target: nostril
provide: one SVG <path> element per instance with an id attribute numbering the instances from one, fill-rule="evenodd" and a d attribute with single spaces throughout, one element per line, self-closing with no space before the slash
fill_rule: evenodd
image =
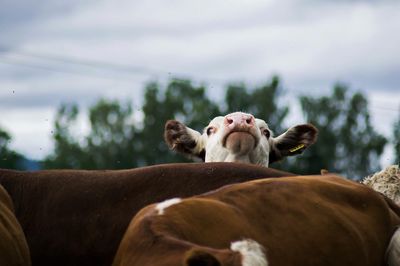
<path id="1" fill-rule="evenodd" d="M 251 124 L 252 120 L 253 119 L 249 118 L 247 120 L 246 118 L 246 123 L 249 124 Z"/>
<path id="2" fill-rule="evenodd" d="M 227 118 L 227 122 L 228 124 L 232 124 L 233 123 L 233 119 L 229 118 Z"/>

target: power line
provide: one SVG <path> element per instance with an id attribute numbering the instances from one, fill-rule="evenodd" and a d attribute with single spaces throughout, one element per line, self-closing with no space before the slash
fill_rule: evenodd
<path id="1" fill-rule="evenodd" d="M 100 69 L 117 73 L 125 72 L 125 74 L 134 75 L 143 75 L 157 77 L 163 76 L 164 77 L 174 77 L 174 79 L 183 79 L 200 80 L 188 74 L 184 73 L 178 73 L 171 71 L 163 71 L 151 68 L 123 64 L 113 63 L 103 61 L 91 60 L 68 56 L 63 56 L 51 54 L 39 53 L 34 53 L 22 51 L 12 51 L 5 49 L 0 49 L 0 54 L 17 55 L 45 60 L 60 63 L 63 65 L 75 65 L 93 68 L 94 69 Z M 215 78 L 211 77 L 200 79 L 213 83 L 224 84 L 227 82 L 223 79 Z M 42 70 L 47 70 L 52 71 L 52 69 L 48 67 L 43 67 L 39 65 Z M 11 64 L 18 65 L 22 65 L 24 63 L 14 62 Z M 71 74 L 72 71 L 58 71 L 59 72 L 63 72 Z M 30 64 L 29 68 L 30 67 L 35 67 Z"/>
<path id="2" fill-rule="evenodd" d="M 64 56 L 49 54 L 14 51 L 10 52 L 14 54 L 30 57 L 59 62 L 68 64 L 85 66 L 95 68 L 100 68 L 109 70 L 126 72 L 131 73 L 158 74 L 162 71 L 137 66 L 120 64 L 94 60 L 83 59 L 75 57 L 68 56 Z"/>
<path id="3" fill-rule="evenodd" d="M 24 63 L 18 62 L 14 62 L 6 58 L 2 58 L 1 60 L 0 58 L 0 63 L 3 64 L 11 65 L 15 66 L 19 66 L 41 70 L 49 71 L 54 72 L 71 74 L 78 75 L 82 75 L 86 76 L 86 74 L 83 74 L 79 72 L 66 70 L 62 70 L 40 65 L 34 64 Z M 105 77 L 100 77 L 103 78 Z"/>
<path id="4" fill-rule="evenodd" d="M 136 72 L 132 71 L 129 73 L 124 73 L 121 75 L 120 71 L 113 70 L 118 74 L 117 78 L 114 74 L 112 77 L 109 73 L 105 75 L 91 71 L 87 71 L 83 72 L 81 70 L 71 69 L 67 69 L 61 66 L 61 69 L 59 65 L 53 66 L 49 65 L 45 65 L 35 62 L 31 62 L 25 63 L 27 62 L 16 61 L 15 59 L 6 57 L 0 54 L 0 64 L 4 64 L 23 67 L 32 68 L 38 70 L 48 71 L 52 72 L 77 75 L 88 77 L 93 77 L 102 79 L 113 80 L 119 80 L 124 79 L 128 81 L 139 81 L 136 79 L 132 78 L 132 75 L 139 76 L 145 76 L 149 78 L 149 79 L 153 79 L 158 80 L 162 75 L 164 78 L 168 78 L 176 80 L 187 80 L 185 79 L 194 80 L 190 77 L 177 77 L 170 73 L 163 74 L 141 73 Z"/>
<path id="5" fill-rule="evenodd" d="M 56 68 L 46 65 L 41 65 L 37 63 L 29 63 L 16 61 L 12 59 L 5 57 L 0 54 L 0 64 L 4 64 L 35 69 L 36 70 L 46 71 L 58 73 L 77 75 L 87 77 L 105 79 L 109 80 L 113 80 L 113 81 L 122 79 L 131 82 L 135 82 L 139 81 L 131 76 L 125 75 L 119 75 L 118 77 L 114 76 L 110 76 L 110 74 L 106 75 L 94 72 L 88 71 L 84 72 L 77 70 L 73 70 L 62 68 Z M 194 79 L 190 77 L 177 77 L 169 73 L 163 75 L 153 75 L 149 74 L 147 75 L 140 73 L 131 73 L 131 75 L 142 76 L 147 76 L 148 79 L 159 80 L 160 76 L 164 76 L 164 78 L 181 81 L 190 80 Z"/>
<path id="6" fill-rule="evenodd" d="M 90 77 L 101 78 L 99 79 L 116 80 L 122 78 L 120 77 L 116 78 L 116 76 L 112 77 L 108 75 L 101 75 L 97 73 L 93 72 L 83 72 L 76 70 L 72 70 L 63 68 L 63 69 L 51 67 L 52 66 L 43 65 L 36 63 L 32 63 L 20 62 L 4 57 L 0 55 L 0 63 L 10 65 L 31 68 L 38 70 L 53 72 L 60 73 L 76 75 Z M 124 76 L 123 78 L 128 80 L 133 81 L 134 79 L 127 77 L 129 76 Z"/>
<path id="7" fill-rule="evenodd" d="M 12 51 L 4 49 L 0 49 L 0 63 L 5 64 L 25 67 L 54 72 L 85 76 L 111 80 L 120 80 L 121 77 L 130 81 L 137 81 L 130 76 L 132 75 L 149 76 L 157 79 L 160 76 L 173 78 L 179 80 L 179 78 L 173 77 L 170 72 L 163 72 L 159 70 L 136 66 L 113 63 L 102 61 L 90 60 L 67 56 L 61 56 L 52 54 L 36 53 L 21 51 Z M 67 65 L 72 65 L 88 67 L 94 69 L 110 71 L 120 74 L 124 73 L 123 75 L 119 75 L 118 77 L 106 75 L 90 71 L 83 72 L 75 69 L 68 69 L 64 67 Z M 32 62 L 21 62 L 7 56 L 11 54 L 19 55 L 19 56 L 35 58 L 55 62 L 59 65 L 55 67 L 48 64 L 44 65 L 34 61 L 30 60 Z M 384 110 L 394 112 L 399 112 L 398 109 L 380 106 L 370 106 L 370 108 Z M 213 83 L 226 84 L 226 82 L 221 79 L 212 78 L 208 78 L 207 81 Z M 183 79 L 193 79 L 190 75 L 182 74 L 175 74 Z M 319 89 L 315 88 L 313 89 L 308 89 L 305 91 L 319 91 Z M 303 95 L 299 91 L 296 96 Z M 354 92 L 358 91 L 354 89 L 349 89 Z"/>

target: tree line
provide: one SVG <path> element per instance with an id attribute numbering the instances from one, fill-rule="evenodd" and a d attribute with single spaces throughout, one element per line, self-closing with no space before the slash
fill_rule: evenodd
<path id="1" fill-rule="evenodd" d="M 169 151 L 163 139 L 164 123 L 170 119 L 176 119 L 197 130 L 202 130 L 213 117 L 236 111 L 252 113 L 255 117 L 264 119 L 277 136 L 290 127 L 286 122 L 291 107 L 282 98 L 284 91 L 279 78 L 275 76 L 263 84 L 252 89 L 245 84 L 234 84 L 228 85 L 222 102 L 215 101 L 208 96 L 206 87 L 202 85 L 195 85 L 189 80 L 174 79 L 164 86 L 156 82 L 146 84 L 143 103 L 139 110 L 133 106 L 131 101 L 122 101 L 101 99 L 88 109 L 89 133 L 83 136 L 76 133 L 78 118 L 82 111 L 77 104 L 62 104 L 57 111 L 53 132 L 54 150 L 41 163 L 41 167 L 46 169 L 59 168 L 90 169 L 123 169 L 163 163 L 182 162 L 190 162 L 187 158 Z M 351 178 L 361 178 L 379 169 L 379 160 L 386 145 L 391 142 L 395 148 L 395 163 L 400 161 L 400 117 L 393 126 L 393 134 L 388 139 L 377 132 L 371 123 L 367 97 L 360 92 L 351 92 L 346 85 L 336 84 L 329 95 L 321 96 L 302 95 L 298 99 L 304 120 L 315 125 L 319 130 L 318 141 L 300 156 L 293 157 L 272 165 L 272 167 L 301 174 L 317 174 L 322 169 L 343 174 Z M 5 168 L 23 169 L 24 156 L 9 148 L 11 137 L 6 131 L 0 129 L 0 167 Z"/>

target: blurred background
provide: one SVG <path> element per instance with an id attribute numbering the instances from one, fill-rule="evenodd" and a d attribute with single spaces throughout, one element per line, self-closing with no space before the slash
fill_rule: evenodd
<path id="1" fill-rule="evenodd" d="M 120 1 L 103 0 L 91 1 L 63 0 L 21 1 L 1 0 L 0 8 L 0 167 L 32 170 L 56 168 L 121 169 L 164 163 L 187 161 L 184 157 L 169 152 L 162 137 L 165 120 L 175 118 L 200 131 L 214 116 L 236 111 L 244 111 L 266 120 L 276 136 L 295 124 L 311 122 L 320 130 L 319 141 L 302 155 L 270 166 L 298 173 L 319 173 L 321 168 L 357 179 L 400 160 L 400 2 L 392 0 L 374 1 L 295 1 L 231 1 L 213 0 L 192 1 L 174 0 Z"/>

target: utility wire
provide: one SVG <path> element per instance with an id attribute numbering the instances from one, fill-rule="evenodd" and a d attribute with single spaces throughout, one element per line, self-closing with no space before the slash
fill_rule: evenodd
<path id="1" fill-rule="evenodd" d="M 102 61 L 90 60 L 67 56 L 63 56 L 39 53 L 34 53 L 22 51 L 13 51 L 11 52 L 4 49 L 0 49 L 0 63 L 37 69 L 47 71 L 62 73 L 99 78 L 103 79 L 114 80 L 122 78 L 132 81 L 137 81 L 129 75 L 158 77 L 161 76 L 172 76 L 170 72 L 163 72 L 159 70 L 136 66 L 113 63 Z M 119 75 L 118 77 L 101 74 L 91 71 L 87 71 L 83 72 L 78 70 L 71 69 L 67 69 L 61 65 L 74 65 L 92 68 L 93 69 L 111 71 L 119 74 L 123 73 L 126 75 Z M 58 65 L 54 66 L 44 65 L 37 62 L 21 62 L 7 56 L 7 55 L 13 54 L 21 56 L 56 62 Z M 396 112 L 400 111 L 397 109 L 387 107 L 370 105 L 369 108 Z M 222 79 L 210 78 L 205 80 L 213 83 L 226 84 Z M 194 79 L 185 73 L 177 76 L 185 77 L 183 79 Z M 313 89 L 308 89 L 305 91 L 319 91 L 318 87 Z M 350 90 L 354 92 L 358 91 L 354 89 Z M 297 93 L 298 96 L 303 94 L 301 93 Z"/>
<path id="2" fill-rule="evenodd" d="M 101 61 L 84 59 L 68 56 L 64 56 L 48 54 L 16 51 L 12 51 L 11 54 L 15 54 L 24 56 L 54 61 L 68 64 L 85 66 L 95 68 L 100 68 L 108 70 L 132 73 L 151 74 L 159 74 L 161 71 L 153 69 L 129 65 L 119 64 Z"/>
<path id="3" fill-rule="evenodd" d="M 110 80 L 120 80 L 121 78 L 119 75 L 117 79 L 117 77 L 103 74 L 101 75 L 95 72 L 86 71 L 84 72 L 76 70 L 64 69 L 66 68 L 53 67 L 36 63 L 29 63 L 16 61 L 9 58 L 6 58 L 0 55 L 0 63 L 10 65 L 23 67 L 36 69 L 37 70 L 47 71 L 59 73 L 69 74 L 83 76 L 87 77 L 91 77 Z M 126 79 L 131 81 L 135 81 L 134 79 L 128 76 L 122 76 L 123 79 Z"/>
<path id="4" fill-rule="evenodd" d="M 3 52 L 3 54 L 12 55 L 12 54 L 21 56 L 35 58 L 43 60 L 51 61 L 63 64 L 75 65 L 89 67 L 95 69 L 100 69 L 114 72 L 118 73 L 125 72 L 125 74 L 134 75 L 143 75 L 157 77 L 161 76 L 165 77 L 169 77 L 174 76 L 174 79 L 183 79 L 200 80 L 189 75 L 190 74 L 163 71 L 155 69 L 130 65 L 113 63 L 102 61 L 83 59 L 75 57 L 67 56 L 63 56 L 51 54 L 38 53 L 34 53 L 22 51 L 10 51 L 0 47 L 0 56 Z M 209 78 L 201 79 L 212 83 L 225 84 L 227 80 L 216 78 L 207 77 Z M 44 71 L 44 67 L 39 66 L 40 69 L 41 67 Z M 16 65 L 20 63 L 13 62 Z M 66 71 L 66 73 L 70 73 L 70 71 Z M 52 70 L 50 69 L 46 69 L 47 70 Z"/>

